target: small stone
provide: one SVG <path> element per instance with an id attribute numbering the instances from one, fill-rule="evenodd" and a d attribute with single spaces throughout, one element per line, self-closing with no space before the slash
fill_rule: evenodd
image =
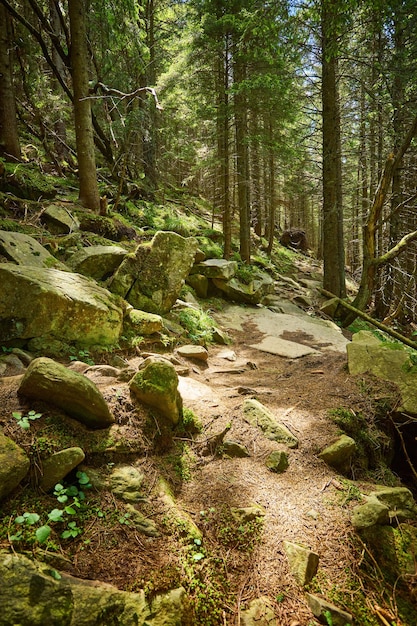
<path id="1" fill-rule="evenodd" d="M 196 345 L 186 345 L 180 346 L 177 350 L 178 354 L 182 356 L 187 358 L 191 358 L 199 360 L 206 362 L 208 359 L 208 353 L 207 349 L 202 346 Z"/>
<path id="2" fill-rule="evenodd" d="M 132 466 L 121 466 L 114 468 L 110 480 L 112 492 L 127 502 L 136 502 L 143 500 L 142 485 L 144 478 L 143 472 Z"/>
<path id="3" fill-rule="evenodd" d="M 222 451 L 223 455 L 232 458 L 242 458 L 249 457 L 250 455 L 247 449 L 244 445 L 232 440 L 223 440 Z"/>
<path id="4" fill-rule="evenodd" d="M 350 461 L 356 449 L 356 442 L 350 437 L 346 435 L 342 435 L 332 444 L 324 449 L 318 456 L 332 467 L 340 471 L 347 471 L 350 467 Z"/>
<path id="5" fill-rule="evenodd" d="M 298 583 L 302 586 L 309 584 L 317 572 L 319 561 L 319 556 L 306 547 L 296 543 L 284 540 L 283 545 L 288 558 L 291 572 Z"/>
<path id="6" fill-rule="evenodd" d="M 352 623 L 353 619 L 352 615 L 330 603 L 312 594 L 306 594 L 308 605 L 313 613 L 322 623 L 327 624 L 331 623 L 334 626 L 347 626 Z M 326 616 L 330 615 L 331 621 L 330 623 Z"/>
<path id="7" fill-rule="evenodd" d="M 276 473 L 281 473 L 285 471 L 288 467 L 289 463 L 288 462 L 288 454 L 284 451 L 273 451 L 269 456 L 266 462 L 266 465 L 269 470 Z"/>
<path id="8" fill-rule="evenodd" d="M 42 466 L 42 476 L 40 480 L 40 487 L 45 491 L 51 490 L 56 484 L 61 482 L 67 475 L 85 459 L 85 455 L 82 449 L 78 447 L 71 447 L 60 451 L 52 455 L 43 461 Z"/>

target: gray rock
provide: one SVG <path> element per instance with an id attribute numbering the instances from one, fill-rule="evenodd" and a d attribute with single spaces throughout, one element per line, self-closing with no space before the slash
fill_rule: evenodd
<path id="1" fill-rule="evenodd" d="M 111 246 L 97 245 L 84 248 L 73 255 L 68 261 L 68 265 L 74 272 L 94 278 L 96 280 L 103 280 L 112 274 L 120 265 L 127 254 L 126 250 L 119 246 Z"/>
<path id="2" fill-rule="evenodd" d="M 302 586 L 309 584 L 317 572 L 319 561 L 319 555 L 302 545 L 288 541 L 284 541 L 283 546 L 288 558 L 291 573 L 299 584 Z"/>
<path id="3" fill-rule="evenodd" d="M 0 341 L 20 339 L 51 337 L 61 341 L 80 341 L 85 345 L 111 345 L 118 341 L 122 329 L 123 311 L 109 292 L 88 279 L 79 275 L 58 270 L 8 264 L 0 264 L 0 283 L 3 287 L 0 291 Z"/>
<path id="4" fill-rule="evenodd" d="M 73 232 L 79 230 L 80 224 L 76 217 L 72 215 L 70 211 L 66 207 L 55 204 L 50 204 L 41 214 L 40 219 L 42 223 L 46 225 L 49 231 L 54 234 L 68 234 Z"/>
<path id="5" fill-rule="evenodd" d="M 42 268 L 53 268 L 66 269 L 65 266 L 56 259 L 40 244 L 33 238 L 28 235 L 21 233 L 5 231 L 0 231 L 0 254 L 16 265 L 24 265 Z"/>
<path id="6" fill-rule="evenodd" d="M 225 259 L 216 259 L 208 259 L 193 266 L 190 272 L 191 275 L 198 274 L 205 276 L 207 278 L 216 278 L 224 280 L 230 280 L 236 273 L 238 266 L 235 261 L 229 261 Z"/>
<path id="7" fill-rule="evenodd" d="M 268 439 L 284 443 L 290 448 L 298 448 L 298 440 L 285 425 L 278 422 L 273 414 L 268 409 L 255 399 L 246 399 L 242 405 L 245 420 L 253 426 L 260 429 Z"/>
<path id="8" fill-rule="evenodd" d="M 85 626 L 111 624 L 122 626 L 148 626 L 179 625 L 184 623 L 186 612 L 186 593 L 182 587 L 157 596 L 148 602 L 142 590 L 136 593 L 121 591 L 111 585 L 97 581 L 83 580 L 58 572 L 46 564 L 31 560 L 22 555 L 1 552 L 0 557 L 0 604 L 2 608 L 0 623 L 4 625 L 15 624 L 26 624 L 32 626 L 44 626 L 48 624 L 58 624 L 62 626 Z"/>
<path id="9" fill-rule="evenodd" d="M 356 450 L 356 442 L 350 437 L 346 435 L 341 435 L 336 441 L 324 449 L 318 456 L 329 465 L 339 471 L 344 472 L 349 470 L 352 457 Z"/>
<path id="10" fill-rule="evenodd" d="M 266 461 L 266 465 L 269 470 L 276 473 L 281 473 L 285 471 L 288 467 L 289 463 L 288 462 L 288 454 L 284 451 L 272 451 Z"/>
<path id="11" fill-rule="evenodd" d="M 143 472 L 132 466 L 118 466 L 113 469 L 110 479 L 110 484 L 112 492 L 127 502 L 138 502 L 144 499 L 142 488 L 144 477 Z"/>
<path id="12" fill-rule="evenodd" d="M 314 615 L 324 624 L 332 623 L 332 626 L 347 626 L 352 623 L 353 619 L 352 615 L 330 603 L 314 595 L 307 593 L 306 595 L 308 604 Z"/>
<path id="13" fill-rule="evenodd" d="M 11 439 L 0 432 L 0 500 L 3 499 L 16 488 L 25 477 L 29 471 L 30 463 L 29 459 L 23 449 L 19 446 Z"/>
<path id="14" fill-rule="evenodd" d="M 241 611 L 240 616 L 240 622 L 241 626 L 280 626 L 275 614 L 273 604 L 268 597 L 260 597 L 251 601 L 247 609 Z"/>
<path id="15" fill-rule="evenodd" d="M 83 375 L 71 370 L 49 358 L 41 357 L 34 360 L 29 366 L 19 386 L 18 393 L 24 396 L 37 399 L 55 405 L 72 417 L 90 428 L 106 428 L 115 421 L 109 410 L 108 406 L 102 395 L 93 382 L 89 380 Z"/>
<path id="16" fill-rule="evenodd" d="M 131 380 L 129 384 L 130 389 L 139 400 L 146 404 L 157 408 L 166 419 L 171 426 L 177 424 L 182 416 L 182 399 L 178 389 L 178 385 L 179 379 L 173 364 L 164 359 L 160 360 L 154 357 L 150 357 L 145 360 L 140 369 Z"/>
<path id="17" fill-rule="evenodd" d="M 190 358 L 206 362 L 208 359 L 208 353 L 207 349 L 203 346 L 197 345 L 184 345 L 177 348 L 177 353 L 183 357 Z"/>
<path id="18" fill-rule="evenodd" d="M 380 502 L 388 507 L 390 520 L 398 522 L 416 518 L 417 514 L 417 506 L 412 493 L 407 487 L 384 487 L 383 488 L 379 488 L 370 494 L 370 497 L 375 497 Z"/>
<path id="19" fill-rule="evenodd" d="M 189 513 L 183 510 L 177 503 L 167 482 L 162 477 L 158 481 L 158 495 L 164 507 L 167 516 L 175 526 L 183 529 L 183 534 L 188 538 L 192 540 L 202 540 L 203 534 L 191 517 Z"/>
<path id="20" fill-rule="evenodd" d="M 173 232 L 157 232 L 150 243 L 139 245 L 134 254 L 127 255 L 110 282 L 109 289 L 124 298 L 137 309 L 164 315 L 171 309 L 176 300 L 193 264 L 198 242 L 192 238 L 185 238 Z"/>
<path id="21" fill-rule="evenodd" d="M 78 447 L 72 447 L 60 451 L 50 456 L 42 462 L 42 476 L 40 480 L 40 486 L 44 491 L 48 491 L 53 488 L 56 484 L 61 482 L 65 477 L 70 472 L 85 460 L 85 455 L 82 449 Z"/>

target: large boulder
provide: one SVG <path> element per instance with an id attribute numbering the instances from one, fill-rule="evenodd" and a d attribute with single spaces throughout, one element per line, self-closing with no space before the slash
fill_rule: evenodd
<path id="1" fill-rule="evenodd" d="M 185 623 L 186 611 L 186 595 L 182 587 L 154 597 L 151 601 L 146 600 L 144 591 L 132 592 L 121 591 L 111 585 L 97 581 L 83 580 L 58 572 L 46 564 L 31 560 L 25 556 L 3 552 L 0 555 L 0 604 L 2 608 L 0 619 L 0 625 L 18 625 L 43 626 L 47 624 L 63 626 L 89 626 L 111 624 L 122 626 L 152 626 L 173 625 Z"/>
<path id="2" fill-rule="evenodd" d="M 26 265 L 47 268 L 54 268 L 65 269 L 65 266 L 54 257 L 39 243 L 33 238 L 28 235 L 22 233 L 5 231 L 0 231 L 0 255 L 2 255 L 9 261 L 17 265 Z"/>
<path id="3" fill-rule="evenodd" d="M 102 395 L 94 383 L 83 375 L 71 370 L 49 358 L 41 357 L 32 361 L 27 370 L 19 386 L 18 393 L 23 396 L 40 400 L 57 406 L 70 416 L 87 426 L 96 429 L 108 427 L 115 421 Z"/>
<path id="4" fill-rule="evenodd" d="M 255 305 L 261 302 L 266 295 L 274 292 L 274 283 L 272 278 L 265 272 L 258 271 L 254 279 L 249 282 L 249 284 L 245 284 L 236 278 L 232 278 L 229 280 L 214 278 L 213 283 L 223 294 L 228 300 Z"/>
<path id="5" fill-rule="evenodd" d="M 199 263 L 194 264 L 191 270 L 190 274 L 193 275 L 195 274 L 204 276 L 207 278 L 216 278 L 224 280 L 229 280 L 235 275 L 238 268 L 237 262 L 224 259 L 218 259 L 208 259 Z"/>
<path id="6" fill-rule="evenodd" d="M 396 410 L 417 416 L 417 375 L 409 354 L 403 346 L 397 343 L 382 342 L 369 331 L 361 331 L 353 335 L 352 342 L 347 344 L 347 349 L 349 372 L 352 375 L 362 374 L 366 372 L 371 373 L 379 378 L 392 382 L 398 387 L 401 395 L 401 406 Z"/>
<path id="7" fill-rule="evenodd" d="M 126 257 L 114 275 L 109 285 L 110 290 L 124 298 L 137 309 L 163 315 L 169 311 L 177 299 L 192 266 L 197 248 L 197 241 L 193 238 L 185 238 L 175 233 L 162 231 L 156 233 L 151 242 L 139 245 L 135 252 Z"/>
<path id="8" fill-rule="evenodd" d="M 182 416 L 182 398 L 178 390 L 178 385 L 179 381 L 177 373 L 173 364 L 166 360 L 153 357 L 148 357 L 141 366 L 141 368 L 132 379 L 129 384 L 131 390 L 136 397 L 145 404 L 157 408 L 171 426 L 177 424 Z"/>
<path id="9" fill-rule="evenodd" d="M 128 253 L 125 249 L 119 246 L 114 246 L 96 245 L 84 248 L 74 253 L 68 262 L 69 267 L 75 272 L 87 276 L 94 278 L 96 280 L 102 280 L 110 276 L 120 265 Z"/>
<path id="10" fill-rule="evenodd" d="M 53 269 L 5 264 L 0 264 L 0 341 L 46 337 L 50 337 L 65 341 L 76 341 L 84 345 L 110 345 L 117 342 L 121 332 L 123 320 L 123 311 L 112 294 L 97 285 L 92 281 L 80 275 Z"/>
<path id="11" fill-rule="evenodd" d="M 12 440 L 0 432 L 0 501 L 4 498 L 16 488 L 26 475 L 29 470 L 30 463 L 29 459 L 23 449 Z"/>
<path id="12" fill-rule="evenodd" d="M 41 214 L 40 219 L 42 223 L 46 225 L 49 231 L 54 234 L 68 234 L 73 232 L 79 230 L 79 222 L 77 219 L 69 210 L 66 205 L 50 204 Z"/>

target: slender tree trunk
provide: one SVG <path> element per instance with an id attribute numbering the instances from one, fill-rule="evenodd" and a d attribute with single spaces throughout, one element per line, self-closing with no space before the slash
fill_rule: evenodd
<path id="1" fill-rule="evenodd" d="M 100 208 L 100 199 L 97 181 L 91 108 L 91 102 L 88 98 L 89 90 L 88 61 L 89 57 L 87 43 L 85 12 L 85 4 L 83 0 L 69 0 L 68 4 L 71 35 L 71 63 L 74 99 L 74 114 L 79 177 L 79 199 L 84 206 L 98 212 Z"/>
<path id="2" fill-rule="evenodd" d="M 321 25 L 322 29 L 322 122 L 323 144 L 323 234 L 324 288 L 340 297 L 344 297 L 346 293 L 345 282 L 342 192 L 341 159 L 340 116 L 337 69 L 337 57 L 335 51 L 337 44 L 337 35 L 336 26 L 338 17 L 337 10 L 337 0 L 322 0 L 322 6 Z"/>
<path id="3" fill-rule="evenodd" d="M 245 78 L 245 65 L 243 60 L 238 53 L 236 56 L 234 64 L 234 78 L 237 89 L 234 98 L 235 131 L 236 135 L 236 164 L 237 190 L 239 210 L 240 226 L 240 255 L 242 260 L 247 263 L 250 263 L 251 252 L 250 239 L 250 220 L 249 197 L 249 171 L 248 156 L 247 133 L 247 114 L 246 99 L 241 87 Z"/>
<path id="4" fill-rule="evenodd" d="M 20 160 L 21 154 L 18 132 L 16 112 L 16 106 L 13 83 L 13 77 L 11 57 L 12 44 L 10 15 L 4 6 L 0 4 L 0 155 L 7 159 Z"/>
<path id="5" fill-rule="evenodd" d="M 217 157 L 218 161 L 217 172 L 217 182 L 216 186 L 217 192 L 216 204 L 220 210 L 222 217 L 223 232 L 224 240 L 223 255 L 225 259 L 229 259 L 232 252 L 232 221 L 229 186 L 230 182 L 229 125 L 229 98 L 228 94 L 229 80 L 229 39 L 227 34 L 219 42 L 219 52 L 216 63 L 216 75 L 217 107 L 216 123 L 217 133 Z"/>
<path id="6" fill-rule="evenodd" d="M 66 127 L 65 123 L 61 116 L 54 122 L 55 138 L 54 144 L 58 162 L 61 163 L 68 160 L 70 156 L 67 144 Z M 57 0 L 50 0 L 50 21 L 53 31 L 55 37 L 59 39 L 62 29 L 60 17 L 57 8 Z M 65 66 L 62 58 L 55 46 L 53 46 L 51 56 L 54 64 L 63 81 L 65 80 Z M 60 89 L 60 85 L 54 73 L 51 78 L 51 83 L 53 91 L 58 93 Z"/>

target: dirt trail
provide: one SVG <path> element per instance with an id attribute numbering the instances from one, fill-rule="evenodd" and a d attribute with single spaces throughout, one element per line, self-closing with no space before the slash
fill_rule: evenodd
<path id="1" fill-rule="evenodd" d="M 208 363 L 184 361 L 189 367 L 189 375 L 181 378 L 180 388 L 185 406 L 193 409 L 203 423 L 204 431 L 191 446 L 196 455 L 190 480 L 177 483 L 175 495 L 182 508 L 189 513 L 197 524 L 202 521 L 200 511 L 220 508 L 224 505 L 242 507 L 254 504 L 262 505 L 266 511 L 264 528 L 260 542 L 250 556 L 240 561 L 228 561 L 232 553 L 225 552 L 223 560 L 237 601 L 224 612 L 224 624 L 236 626 L 240 625 L 240 612 L 248 601 L 263 595 L 273 601 L 280 626 L 312 626 L 317 623 L 307 605 L 303 591 L 289 572 L 283 545 L 284 539 L 300 542 L 319 554 L 319 579 L 324 596 L 329 597 L 332 584 L 343 587 L 349 570 L 354 570 L 356 557 L 351 546 L 349 516 L 346 491 L 337 474 L 318 459 L 317 452 L 337 437 L 337 429 L 328 416 L 328 410 L 340 407 L 359 409 L 365 401 L 346 369 L 346 354 L 324 350 L 296 359 L 288 359 L 252 348 L 266 336 L 253 322 L 245 320 L 241 329 L 228 329 L 233 343 L 228 346 L 210 346 Z M 159 576 L 158 588 L 164 587 L 161 581 L 166 572 L 168 585 L 173 583 L 167 574 L 178 565 L 178 548 L 171 537 L 164 533 L 158 539 L 140 536 L 126 526 L 114 527 L 111 531 L 96 520 L 91 524 L 88 547 L 81 541 L 75 542 L 70 556 L 57 561 L 55 566 L 79 577 L 102 580 L 123 589 L 133 590 L 149 584 L 149 575 L 154 580 Z M 270 451 L 286 448 L 269 440 L 243 419 L 242 404 L 247 397 L 255 398 L 263 404 L 298 437 L 300 447 L 288 451 L 289 467 L 283 474 L 271 473 L 264 462 Z M 110 404 L 120 426 L 137 438 L 141 437 L 142 421 L 129 397 L 128 384 L 115 379 L 103 378 L 96 381 Z M 221 432 L 230 423 L 231 427 L 228 437 L 246 446 L 251 456 L 232 459 L 200 454 L 199 441 Z M 5 432 L 12 436 L 19 434 L 9 417 L 12 411 L 21 408 L 16 394 L 19 378 L 3 379 L 0 392 Z M 127 460 L 144 470 L 150 491 L 157 480 L 161 459 L 150 450 Z M 164 516 L 157 499 L 150 497 L 147 513 L 158 525 Z M 116 506 L 110 493 L 101 497 L 98 507 L 106 510 Z M 34 425 L 23 444 L 30 447 L 39 425 Z M 300 334 L 289 339 L 304 340 Z"/>
<path id="2" fill-rule="evenodd" d="M 247 446 L 251 457 L 242 459 L 225 459 L 213 458 L 205 461 L 195 473 L 192 482 L 184 484 L 180 496 L 184 509 L 195 512 L 224 503 L 234 506 L 262 505 L 266 510 L 264 538 L 241 585 L 241 602 L 264 594 L 270 598 L 285 597 L 285 601 L 276 605 L 281 625 L 315 624 L 298 585 L 290 575 L 282 544 L 283 540 L 300 542 L 320 555 L 320 567 L 328 583 L 343 584 L 346 568 L 351 565 L 349 541 L 350 528 L 347 509 L 341 506 L 341 486 L 338 475 L 317 458 L 317 452 L 337 437 L 337 429 L 328 416 L 328 409 L 344 406 L 353 408 L 361 399 L 346 370 L 346 355 L 336 352 L 316 354 L 292 360 L 269 354 L 248 347 L 263 338 L 253 323 L 239 331 L 231 330 L 233 344 L 228 351 L 223 348 L 210 348 L 208 367 L 194 366 L 187 383 L 183 378 L 181 385 L 185 403 L 204 419 L 209 435 L 220 432 L 229 422 L 233 425 L 227 437 Z M 286 448 L 266 439 L 261 432 L 246 423 L 242 416 L 241 406 L 245 397 L 254 397 L 271 410 L 299 439 L 299 449 L 289 450 L 289 468 L 282 474 L 271 473 L 265 466 L 265 459 L 272 450 Z M 221 356 L 232 349 L 236 356 L 235 362 Z"/>

